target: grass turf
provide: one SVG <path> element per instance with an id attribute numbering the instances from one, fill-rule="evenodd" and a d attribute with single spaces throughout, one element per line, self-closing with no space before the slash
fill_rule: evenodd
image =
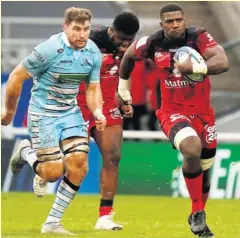
<path id="1" fill-rule="evenodd" d="M 196 237 L 190 231 L 187 222 L 187 218 L 190 211 L 190 201 L 186 199 L 155 196 L 138 196 L 118 195 L 115 199 L 115 210 L 116 214 L 114 220 L 124 225 L 123 231 L 95 231 L 94 227 L 98 214 L 99 196 L 94 195 L 90 196 L 82 195 L 77 195 L 63 217 L 62 223 L 66 229 L 78 233 L 75 237 L 92 238 L 192 238 Z M 2 193 L 2 237 L 7 238 L 14 238 L 27 237 L 31 238 L 46 237 L 67 237 L 65 236 L 40 234 L 40 229 L 42 224 L 45 220 L 54 200 L 54 195 L 48 195 L 42 198 L 38 198 L 32 193 Z M 210 227 L 215 234 L 215 238 L 240 238 L 240 200 L 209 200 L 207 208 L 207 220 Z"/>

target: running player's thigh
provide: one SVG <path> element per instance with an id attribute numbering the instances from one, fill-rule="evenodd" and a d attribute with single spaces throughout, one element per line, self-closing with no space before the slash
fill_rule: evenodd
<path id="1" fill-rule="evenodd" d="M 213 149 L 217 147 L 217 131 L 215 121 L 215 117 L 212 113 L 211 115 L 201 115 L 201 117 L 203 132 L 201 136 L 202 143 L 204 148 Z"/>
<path id="2" fill-rule="evenodd" d="M 59 143 L 59 136 L 56 129 L 56 123 L 57 119 L 55 118 L 50 117 L 33 115 L 29 114 L 28 117 L 28 127 L 29 133 L 32 143 L 33 148 L 35 151 L 39 161 L 54 161 L 58 160 L 62 158 L 62 154 L 60 150 Z"/>
<path id="3" fill-rule="evenodd" d="M 182 141 L 187 138 L 193 136 L 198 136 L 196 131 L 195 130 L 192 125 L 191 118 L 183 114 L 179 113 L 175 113 L 163 112 L 159 110 L 155 113 L 157 117 L 160 122 L 161 127 L 163 131 L 169 139 L 173 146 L 179 149 L 179 146 Z"/>
<path id="4" fill-rule="evenodd" d="M 88 142 L 88 132 L 86 124 L 79 109 L 74 113 L 70 113 L 61 118 L 60 137 L 61 145 L 63 153 L 66 159 L 70 157 L 74 157 L 76 159 L 87 159 L 88 151 L 89 151 Z"/>
<path id="5" fill-rule="evenodd" d="M 211 168 L 215 160 L 216 151 L 217 143 L 217 134 L 215 122 L 215 116 L 212 114 L 201 114 L 203 115 L 199 115 L 199 121 L 198 125 L 199 131 L 201 131 L 200 137 L 202 142 L 203 147 L 201 155 L 201 166 L 203 170 L 207 170 Z"/>
<path id="6" fill-rule="evenodd" d="M 61 141 L 61 145 L 63 152 L 65 155 L 71 153 L 73 153 L 82 152 L 87 154 L 89 150 L 88 145 L 88 138 L 84 137 L 78 137 L 74 136 L 69 138 L 68 138 Z"/>
<path id="7" fill-rule="evenodd" d="M 86 123 L 84 119 L 83 118 L 82 114 L 79 109 L 74 113 L 70 113 L 66 115 L 59 120 L 59 125 L 60 141 L 64 141 L 66 139 L 74 137 L 79 137 L 88 138 L 88 131 Z"/>
<path id="8" fill-rule="evenodd" d="M 108 126 L 103 130 L 105 131 L 99 131 L 95 128 L 93 128 L 93 135 L 96 142 L 103 156 L 106 154 L 113 153 L 111 154 L 117 153 L 115 154 L 120 154 L 121 147 L 122 143 L 122 125 L 111 125 L 113 126 Z"/>

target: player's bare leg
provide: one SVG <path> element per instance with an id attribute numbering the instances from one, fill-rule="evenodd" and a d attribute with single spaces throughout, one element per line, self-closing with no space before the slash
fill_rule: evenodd
<path id="1" fill-rule="evenodd" d="M 88 169 L 88 138 L 72 137 L 62 141 L 62 145 L 64 156 L 66 173 L 58 188 L 55 200 L 48 216 L 45 223 L 43 224 L 41 232 L 44 233 L 56 233 L 63 234 L 72 235 L 75 234 L 64 229 L 60 222 L 63 215 L 68 206 L 74 198 L 78 190 L 80 185 L 87 173 Z"/>
<path id="2" fill-rule="evenodd" d="M 184 178 L 187 186 L 190 197 L 192 201 L 192 212 L 189 219 L 191 226 L 190 224 L 191 229 L 194 234 L 201 234 L 206 226 L 206 215 L 204 210 L 204 206 L 202 200 L 202 188 L 203 174 L 200 162 L 202 147 L 201 140 L 197 135 L 195 136 L 192 135 L 187 137 L 179 143 L 179 148 L 182 153 L 184 157 L 183 166 L 182 166 Z M 178 135 L 179 139 L 183 134 L 180 137 L 181 130 Z M 193 130 L 191 127 L 187 130 L 192 130 L 192 134 Z"/>
<path id="3" fill-rule="evenodd" d="M 118 175 L 119 167 L 118 167 L 121 156 L 122 134 L 122 125 L 115 125 L 113 126 L 106 127 L 104 131 L 97 131 L 94 127 L 93 131 L 94 137 L 102 155 L 103 161 L 103 165 L 101 171 L 101 176 L 100 180 L 101 186 L 101 198 L 99 212 L 99 218 L 95 226 L 95 229 L 114 230 L 121 230 L 123 226 L 112 221 L 112 214 L 114 197 L 116 192 L 118 180 Z"/>
<path id="4" fill-rule="evenodd" d="M 38 149 L 36 150 L 32 149 L 30 141 L 25 139 L 21 141 L 18 148 L 11 158 L 10 161 L 11 169 L 14 174 L 20 172 L 24 165 L 28 162 L 36 174 L 33 185 L 33 189 L 37 196 L 43 196 L 47 191 L 47 182 L 54 182 L 63 175 L 64 167 L 62 157 L 59 147 L 55 147 L 44 149 Z"/>

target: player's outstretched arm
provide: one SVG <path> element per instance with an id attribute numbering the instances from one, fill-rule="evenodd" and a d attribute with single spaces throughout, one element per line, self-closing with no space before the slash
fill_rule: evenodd
<path id="1" fill-rule="evenodd" d="M 96 120 L 96 128 L 99 130 L 103 130 L 106 125 L 106 119 L 102 112 L 103 103 L 101 91 L 100 83 L 88 83 L 90 84 L 86 84 L 86 101 L 89 109 L 92 113 L 94 116 Z"/>
<path id="2" fill-rule="evenodd" d="M 2 125 L 6 125 L 10 124 L 15 114 L 17 107 L 17 102 L 22 89 L 22 87 L 24 80 L 28 79 L 31 77 L 23 65 L 24 64 L 19 64 L 12 72 L 9 76 L 9 78 L 6 85 L 6 89 L 5 106 L 5 110 L 2 114 L 1 119 L 1 123 Z"/>
<path id="3" fill-rule="evenodd" d="M 118 94 L 121 100 L 126 104 L 131 104 L 131 100 L 132 101 L 129 89 L 129 84 L 128 80 L 133 69 L 135 64 L 135 62 L 137 59 L 135 51 L 135 46 L 136 42 L 133 42 L 127 50 L 124 55 L 120 65 L 120 70 L 119 74 L 120 78 L 119 79 L 118 90 Z"/>

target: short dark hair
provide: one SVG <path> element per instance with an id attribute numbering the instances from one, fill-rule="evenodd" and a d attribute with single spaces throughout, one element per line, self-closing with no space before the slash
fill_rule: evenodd
<path id="1" fill-rule="evenodd" d="M 182 11 L 180 12 L 184 13 L 183 9 L 179 4 L 171 3 L 169 4 L 167 4 L 162 7 L 160 11 L 160 16 L 162 19 L 163 14 L 169 12 L 178 11 Z"/>
<path id="2" fill-rule="evenodd" d="M 135 15 L 131 12 L 123 12 L 119 14 L 115 17 L 115 18 L 113 22 L 113 28 L 118 31 L 120 31 L 127 35 L 131 35 L 136 34 L 139 29 L 140 25 L 139 20 L 136 15 Z"/>

